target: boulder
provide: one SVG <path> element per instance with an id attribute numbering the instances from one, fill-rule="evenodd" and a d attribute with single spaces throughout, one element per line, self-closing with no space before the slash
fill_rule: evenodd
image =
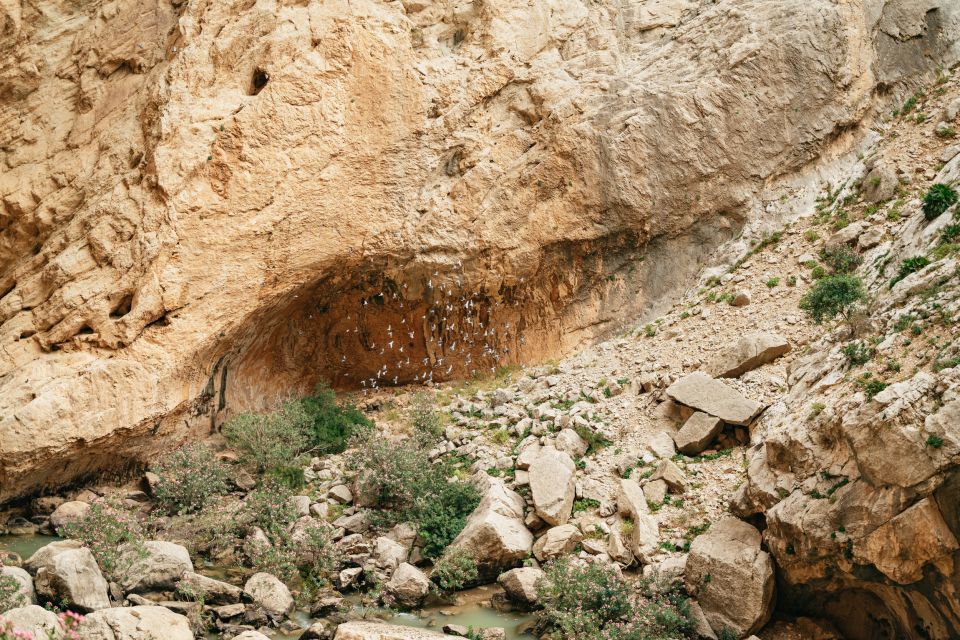
<path id="1" fill-rule="evenodd" d="M 572 457 L 580 457 L 586 454 L 589 448 L 588 444 L 575 430 L 568 428 L 564 428 L 558 433 L 555 439 L 554 445 L 556 449 L 566 453 Z"/>
<path id="2" fill-rule="evenodd" d="M 730 424 L 748 426 L 764 407 L 761 403 L 746 398 L 734 389 L 702 372 L 693 372 L 676 381 L 666 389 L 666 394 L 676 402 L 714 416 Z"/>
<path id="3" fill-rule="evenodd" d="M 232 640 L 270 640 L 269 636 L 266 636 L 258 631 L 254 630 L 247 630 L 238 635 L 233 637 Z"/>
<path id="4" fill-rule="evenodd" d="M 294 600 L 287 586 L 276 577 L 268 573 L 260 572 L 250 577 L 245 584 L 244 591 L 256 605 L 260 607 L 271 617 L 276 619 L 284 617 L 293 610 Z"/>
<path id="5" fill-rule="evenodd" d="M 334 634 L 333 623 L 326 620 L 320 620 L 312 623 L 303 633 L 298 640 L 329 640 Z"/>
<path id="6" fill-rule="evenodd" d="M 337 628 L 333 640 L 435 640 L 439 638 L 452 638 L 456 637 L 429 630 L 399 625 L 393 625 L 375 621 L 357 620 L 340 624 Z"/>
<path id="7" fill-rule="evenodd" d="M 575 479 L 576 465 L 568 454 L 549 446 L 542 449 L 529 467 L 529 479 L 532 496 L 537 515 L 547 523 L 553 525 L 564 525 L 571 515 L 575 492 Z"/>
<path id="8" fill-rule="evenodd" d="M 648 504 L 662 504 L 666 496 L 668 488 L 666 482 L 660 479 L 645 483 L 642 488 L 644 495 Z"/>
<path id="9" fill-rule="evenodd" d="M 541 561 L 547 561 L 572 552 L 584 537 L 577 525 L 567 524 L 551 528 L 533 544 L 533 552 L 536 558 Z"/>
<path id="10" fill-rule="evenodd" d="M 87 615 L 78 628 L 79 636 L 84 640 L 195 640 L 188 618 L 160 606 L 135 606 L 103 609 Z"/>
<path id="11" fill-rule="evenodd" d="M 131 548 L 124 552 L 137 558 L 131 563 L 129 568 L 120 579 L 120 584 L 125 593 L 141 593 L 149 591 L 158 591 L 173 590 L 185 573 L 192 572 L 194 568 L 189 553 L 185 547 L 174 543 L 163 541 L 146 541 L 143 545 L 143 551 Z"/>
<path id="12" fill-rule="evenodd" d="M 189 571 L 184 573 L 180 580 L 178 587 L 203 595 L 204 603 L 210 605 L 227 605 L 239 603 L 242 595 L 242 588 Z"/>
<path id="13" fill-rule="evenodd" d="M 676 450 L 673 438 L 671 434 L 665 431 L 659 431 L 650 438 L 647 443 L 648 450 L 654 455 L 661 458 L 669 458 L 676 454 Z"/>
<path id="14" fill-rule="evenodd" d="M 768 621 L 772 611 L 775 584 L 773 563 L 768 553 L 761 549 L 761 534 L 753 526 L 734 517 L 729 516 L 716 523 L 705 533 L 694 539 L 687 559 L 685 581 L 688 593 L 695 596 L 712 628 L 718 634 L 729 628 L 740 638 L 760 629 Z"/>
<path id="15" fill-rule="evenodd" d="M 657 465 L 650 479 L 652 481 L 663 480 L 666 484 L 669 490 L 675 493 L 684 493 L 687 488 L 686 477 L 683 471 L 671 460 L 662 460 Z"/>
<path id="16" fill-rule="evenodd" d="M 381 536 L 376 539 L 373 551 L 373 557 L 378 567 L 388 571 L 392 571 L 402 563 L 407 561 L 408 557 L 408 548 L 387 536 Z"/>
<path id="17" fill-rule="evenodd" d="M 75 540 L 68 539 L 66 540 L 61 540 L 50 543 L 39 549 L 23 563 L 23 567 L 32 574 L 36 574 L 39 569 L 49 563 L 54 556 L 64 551 L 83 548 L 84 546 L 82 542 Z"/>
<path id="18" fill-rule="evenodd" d="M 14 608 L 0 613 L 0 619 L 10 622 L 14 631 L 27 632 L 36 640 L 45 639 L 51 636 L 56 640 L 61 640 L 64 629 L 56 614 L 49 610 L 34 604 Z M 13 636 L 19 640 L 20 636 Z"/>
<path id="19" fill-rule="evenodd" d="M 385 586 L 385 592 L 397 605 L 410 608 L 416 607 L 420 605 L 429 592 L 430 582 L 425 573 L 408 563 L 399 565 Z"/>
<path id="20" fill-rule="evenodd" d="M 542 569 L 535 567 L 522 567 L 505 572 L 498 577 L 497 581 L 505 590 L 511 600 L 519 604 L 529 606 L 534 605 L 538 602 L 537 585 L 538 581 L 542 579 L 545 574 Z"/>
<path id="21" fill-rule="evenodd" d="M 708 447 L 718 434 L 722 431 L 723 423 L 720 419 L 700 411 L 695 411 L 686 421 L 680 430 L 673 436 L 678 450 L 687 455 L 696 455 Z"/>
<path id="22" fill-rule="evenodd" d="M 733 297 L 730 301 L 730 305 L 736 307 L 740 307 L 748 305 L 751 301 L 751 297 L 749 292 L 745 290 L 737 290 L 733 295 Z"/>
<path id="23" fill-rule="evenodd" d="M 59 532 L 65 526 L 76 522 L 83 518 L 88 512 L 90 508 L 90 503 L 79 501 L 70 501 L 62 504 L 55 509 L 50 515 L 49 524 L 54 531 Z"/>
<path id="24" fill-rule="evenodd" d="M 606 553 L 610 558 L 626 567 L 631 565 L 635 560 L 633 553 L 624 541 L 621 531 L 617 530 L 612 530 L 608 538 Z"/>
<path id="25" fill-rule="evenodd" d="M 492 481 L 480 503 L 468 519 L 464 528 L 451 544 L 450 549 L 462 549 L 470 553 L 477 561 L 480 579 L 492 580 L 504 570 L 518 566 L 531 552 L 534 537 L 524 524 L 524 500 L 519 494 L 507 488 L 499 481 Z"/>
<path id="26" fill-rule="evenodd" d="M 337 485 L 331 488 L 328 493 L 328 497 L 335 502 L 346 505 L 352 503 L 354 499 L 353 494 L 348 486 L 341 484 L 342 485 Z"/>
<path id="27" fill-rule="evenodd" d="M 790 348 L 789 342 L 781 335 L 769 333 L 754 333 L 743 336 L 733 345 L 717 354 L 704 369 L 716 377 L 736 378 L 749 371 L 768 363 L 789 352 Z"/>
<path id="28" fill-rule="evenodd" d="M 80 612 L 94 611 L 110 607 L 107 584 L 90 550 L 84 547 L 79 548 L 68 548 L 57 553 L 45 556 L 46 560 L 38 569 L 35 578 L 35 586 L 38 596 L 57 602 L 64 601 L 73 609 Z"/>
<path id="29" fill-rule="evenodd" d="M 306 516 L 310 516 L 310 512 L 311 500 L 309 496 L 301 495 L 297 495 L 290 498 L 298 515 L 302 517 Z"/>
<path id="30" fill-rule="evenodd" d="M 645 496 L 641 488 L 635 481 L 627 479 L 620 479 L 618 486 L 617 501 L 618 510 L 621 515 L 628 519 L 630 523 L 626 528 L 629 532 L 627 536 L 631 553 L 642 562 L 647 562 L 656 551 L 659 543 L 659 526 L 656 520 L 650 515 Z"/>
<path id="31" fill-rule="evenodd" d="M 18 596 L 16 596 L 15 601 L 8 603 L 17 607 L 21 607 L 37 603 L 33 580 L 27 571 L 19 567 L 0 565 L 0 576 L 11 578 L 17 582 L 18 586 Z"/>
<path id="32" fill-rule="evenodd" d="M 862 182 L 862 199 L 868 203 L 881 203 L 891 199 L 896 195 L 896 189 L 900 184 L 894 168 L 883 162 L 877 162 L 865 176 Z"/>

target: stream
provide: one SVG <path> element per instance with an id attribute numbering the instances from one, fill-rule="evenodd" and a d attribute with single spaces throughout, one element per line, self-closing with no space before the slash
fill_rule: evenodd
<path id="1" fill-rule="evenodd" d="M 358 618 L 377 618 L 393 624 L 422 628 L 429 628 L 439 631 L 445 624 L 455 624 L 476 629 L 488 627 L 502 627 L 505 631 L 507 640 L 525 640 L 535 638 L 533 634 L 521 632 L 537 619 L 535 615 L 524 613 L 502 612 L 485 605 L 496 591 L 496 587 L 489 585 L 474 588 L 458 593 L 456 603 L 434 603 L 412 612 L 398 612 L 387 608 L 363 606 L 357 596 L 347 596 L 348 602 L 353 602 L 353 611 Z M 47 535 L 0 535 L 0 552 L 11 552 L 25 560 L 42 547 L 61 538 Z M 197 571 L 218 579 L 225 579 L 242 574 L 230 568 L 220 568 L 197 566 Z M 290 618 L 304 629 L 312 623 L 309 615 L 302 611 L 297 611 Z M 295 640 L 300 635 L 286 635 L 278 632 L 271 637 L 277 640 Z M 206 637 L 211 640 L 220 638 L 219 634 L 210 634 Z"/>

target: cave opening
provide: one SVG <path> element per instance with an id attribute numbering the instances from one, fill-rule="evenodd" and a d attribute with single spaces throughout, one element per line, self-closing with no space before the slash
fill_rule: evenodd
<path id="1" fill-rule="evenodd" d="M 265 88 L 269 81 L 270 77 L 268 73 L 262 69 L 258 68 L 254 70 L 252 75 L 249 93 L 251 95 L 257 95 Z"/>

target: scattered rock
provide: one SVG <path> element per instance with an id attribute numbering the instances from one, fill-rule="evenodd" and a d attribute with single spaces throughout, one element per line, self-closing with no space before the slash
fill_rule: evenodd
<path id="1" fill-rule="evenodd" d="M 57 602 L 64 601 L 78 612 L 88 612 L 110 607 L 107 584 L 89 548 L 66 548 L 51 555 L 46 555 L 44 563 L 38 568 L 35 579 L 35 586 L 38 596 Z"/>
<path id="2" fill-rule="evenodd" d="M 571 514 L 575 493 L 575 478 L 576 466 L 569 455 L 552 447 L 544 447 L 529 467 L 530 487 L 537 515 L 550 525 L 561 525 L 567 522 Z"/>
<path id="3" fill-rule="evenodd" d="M 665 481 L 659 479 L 645 483 L 642 488 L 644 496 L 647 502 L 651 504 L 662 504 L 667 494 L 668 487 Z"/>
<path id="4" fill-rule="evenodd" d="M 766 364 L 787 353 L 790 349 L 789 342 L 782 336 L 770 333 L 754 333 L 741 337 L 736 344 L 727 349 L 720 352 L 706 367 L 707 372 L 717 377 L 736 378 L 746 372 Z"/>
<path id="5" fill-rule="evenodd" d="M 500 575 L 496 581 L 504 588 L 509 598 L 518 604 L 529 606 L 534 605 L 538 602 L 538 598 L 536 586 L 538 581 L 542 579 L 545 574 L 539 567 L 523 567 L 510 570 Z"/>
<path id="6" fill-rule="evenodd" d="M 230 605 L 240 602 L 242 591 L 239 587 L 195 573 L 187 570 L 182 576 L 178 586 L 197 593 L 203 593 L 205 604 L 220 605 Z"/>
<path id="7" fill-rule="evenodd" d="M 434 640 L 438 638 L 448 638 L 453 637 L 438 632 L 406 626 L 388 624 L 380 622 L 359 620 L 344 623 L 339 625 L 334 636 L 334 640 Z"/>
<path id="8" fill-rule="evenodd" d="M 734 293 L 734 297 L 730 301 L 730 305 L 736 307 L 740 307 L 748 305 L 751 301 L 751 297 L 748 291 L 743 290 L 739 290 Z"/>
<path id="9" fill-rule="evenodd" d="M 719 418 L 725 422 L 732 424 L 746 426 L 762 411 L 763 405 L 756 401 L 747 399 L 734 389 L 702 372 L 694 372 L 673 383 L 666 391 L 667 395 L 679 403 Z"/>
<path id="10" fill-rule="evenodd" d="M 567 524 L 550 528 L 544 535 L 537 539 L 533 546 L 533 551 L 536 558 L 541 561 L 547 561 L 572 552 L 584 537 L 577 526 L 572 524 Z"/>
<path id="11" fill-rule="evenodd" d="M 675 493 L 683 493 L 687 490 L 686 477 L 683 471 L 671 460 L 662 460 L 657 465 L 651 477 L 651 481 L 662 480 L 665 482 L 669 490 Z"/>
<path id="12" fill-rule="evenodd" d="M 408 550 L 405 546 L 390 538 L 383 536 L 376 538 L 373 553 L 373 557 L 378 567 L 388 571 L 392 571 L 402 563 L 406 562 L 408 557 Z"/>
<path id="13" fill-rule="evenodd" d="M 232 640 L 270 640 L 270 638 L 259 632 L 254 630 L 248 630 L 236 636 L 234 636 Z"/>
<path id="14" fill-rule="evenodd" d="M 141 550 L 129 548 L 124 552 L 136 558 L 121 578 L 120 583 L 125 593 L 141 593 L 147 591 L 161 591 L 174 589 L 185 573 L 194 571 L 189 553 L 185 547 L 170 542 L 160 541 L 148 541 L 143 544 L 144 555 L 140 558 Z"/>
<path id="15" fill-rule="evenodd" d="M 331 499 L 341 504 L 349 504 L 353 502 L 353 494 L 350 489 L 350 488 L 342 484 L 341 485 L 337 485 L 331 488 L 328 494 Z"/>
<path id="16" fill-rule="evenodd" d="M 289 590 L 284 583 L 270 573 L 260 572 L 250 577 L 245 584 L 244 591 L 256 605 L 260 606 L 271 618 L 278 619 L 287 615 L 294 608 L 294 600 Z"/>
<path id="17" fill-rule="evenodd" d="M 68 524 L 72 524 L 80 520 L 89 512 L 90 506 L 87 502 L 75 501 L 70 501 L 62 504 L 51 513 L 49 523 L 52 530 L 58 532 Z"/>

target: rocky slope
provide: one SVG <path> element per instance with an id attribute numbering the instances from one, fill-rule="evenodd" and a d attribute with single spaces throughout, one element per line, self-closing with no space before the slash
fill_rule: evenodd
<path id="1" fill-rule="evenodd" d="M 323 378 L 353 388 L 464 376 L 506 363 L 548 359 L 609 331 L 667 296 L 697 271 L 710 249 L 768 213 L 768 199 L 781 184 L 808 180 L 805 166 L 849 149 L 889 95 L 957 58 L 958 7 L 944 0 L 897 2 L 688 1 L 656 2 L 421 2 L 45 3 L 41 6 L 15 1 L 0 6 L 0 55 L 11 61 L 0 78 L 0 501 L 151 455 L 211 430 L 236 411 L 264 407 Z"/>

